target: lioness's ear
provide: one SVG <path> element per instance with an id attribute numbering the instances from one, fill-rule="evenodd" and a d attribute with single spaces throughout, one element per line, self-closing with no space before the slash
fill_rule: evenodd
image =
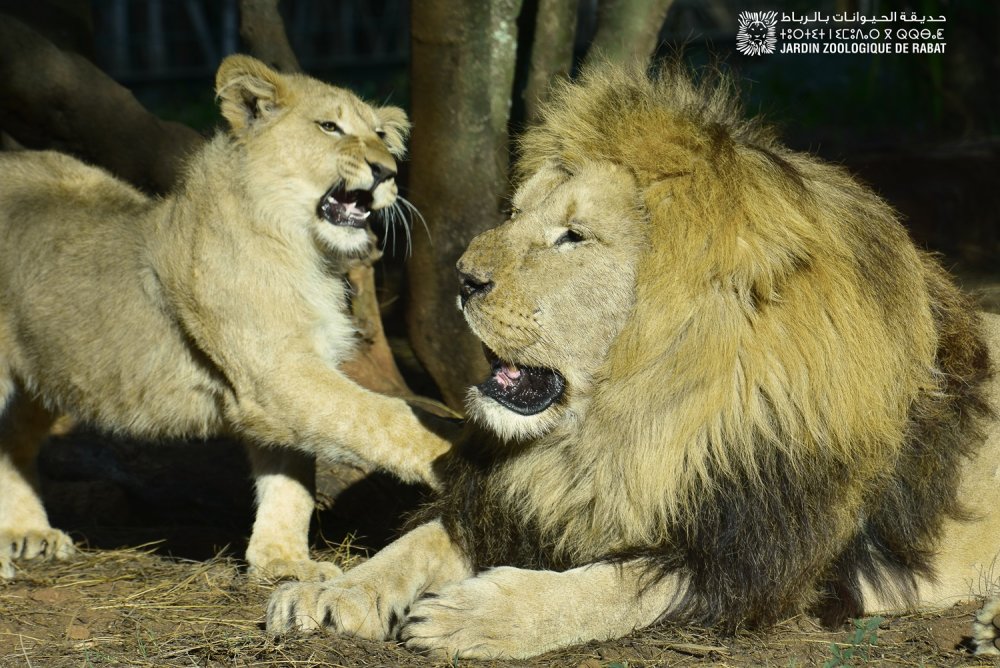
<path id="1" fill-rule="evenodd" d="M 405 152 L 405 142 L 410 130 L 411 125 L 405 112 L 397 107 L 389 106 L 377 109 L 376 112 L 380 120 L 381 128 L 385 135 L 384 141 L 392 154 L 397 157 L 401 157 Z"/>
<path id="2" fill-rule="evenodd" d="M 220 109 L 222 114 L 230 124 L 234 134 L 238 135 L 255 123 L 268 120 L 276 114 L 287 100 L 287 85 L 282 75 L 276 72 L 260 61 L 249 56 L 236 54 L 224 59 L 216 74 L 216 93 L 220 101 Z"/>

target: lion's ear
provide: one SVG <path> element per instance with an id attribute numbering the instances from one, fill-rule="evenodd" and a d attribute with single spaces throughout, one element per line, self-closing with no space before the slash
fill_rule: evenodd
<path id="1" fill-rule="evenodd" d="M 385 133 L 385 142 L 391 153 L 397 157 L 401 157 L 405 151 L 405 142 L 410 130 L 411 125 L 406 114 L 401 108 L 391 106 L 375 109 L 380 121 L 382 131 Z"/>
<path id="2" fill-rule="evenodd" d="M 287 93 L 287 85 L 283 76 L 260 61 L 249 56 L 236 54 L 223 60 L 216 74 L 216 93 L 220 101 L 220 109 L 235 134 L 239 135 L 251 126 L 259 122 L 269 120 L 279 111 L 286 101 Z"/>

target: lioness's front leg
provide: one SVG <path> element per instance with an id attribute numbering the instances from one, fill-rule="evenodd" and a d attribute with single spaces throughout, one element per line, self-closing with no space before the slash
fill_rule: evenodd
<path id="1" fill-rule="evenodd" d="M 450 442 L 433 432 L 420 421 L 405 401 L 366 390 L 321 360 L 302 355 L 278 360 L 276 367 L 281 372 L 263 373 L 250 380 L 251 391 L 241 393 L 232 420 L 243 432 L 256 440 L 292 447 L 316 456 L 334 460 L 351 459 L 367 462 L 396 475 L 406 482 L 422 482 L 436 487 L 437 482 L 433 467 L 434 461 L 450 449 Z"/>
<path id="2" fill-rule="evenodd" d="M 288 449 L 246 445 L 255 481 L 257 502 L 256 518 L 246 554 L 250 576 L 266 578 L 293 577 L 299 580 L 326 580 L 341 574 L 341 570 L 333 563 L 311 560 L 309 554 L 309 529 L 315 506 L 315 457 Z"/>
<path id="3" fill-rule="evenodd" d="M 38 492 L 35 471 L 35 459 L 41 443 L 53 421 L 51 414 L 35 401 L 23 395 L 15 396 L 10 392 L 7 397 L 0 396 L 0 579 L 9 579 L 15 576 L 14 561 L 41 558 L 65 558 L 76 552 L 72 540 L 67 534 L 50 526 L 47 515 Z"/>
<path id="4" fill-rule="evenodd" d="M 496 568 L 437 590 L 434 596 L 421 599 L 412 606 L 399 635 L 410 649 L 429 651 L 444 658 L 459 656 L 474 658 L 528 658 L 556 648 L 589 641 L 617 638 L 653 623 L 677 600 L 680 590 L 678 578 L 672 575 L 652 582 L 640 563 L 633 562 L 619 565 L 598 563 L 562 572 L 526 570 L 508 567 Z"/>
<path id="5" fill-rule="evenodd" d="M 440 522 L 435 521 L 420 526 L 388 546 L 371 559 L 332 581 L 320 583 L 288 583 L 279 588 L 271 597 L 267 610 L 267 631 L 277 635 L 294 629 L 307 630 L 326 628 L 342 634 L 372 639 L 388 639 L 413 601 L 426 591 L 434 590 L 472 575 L 467 561 L 449 537 Z"/>

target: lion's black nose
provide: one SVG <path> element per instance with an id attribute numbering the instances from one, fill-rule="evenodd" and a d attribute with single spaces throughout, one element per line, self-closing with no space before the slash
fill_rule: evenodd
<path id="1" fill-rule="evenodd" d="M 371 170 L 373 181 L 372 189 L 384 181 L 391 179 L 396 175 L 396 171 L 388 165 L 376 162 L 368 162 L 369 166 Z"/>
<path id="2" fill-rule="evenodd" d="M 484 295 L 490 291 L 494 286 L 493 282 L 489 280 L 483 280 L 466 273 L 460 272 L 459 276 L 461 281 L 460 290 L 460 297 L 463 308 L 468 300 L 477 295 Z"/>

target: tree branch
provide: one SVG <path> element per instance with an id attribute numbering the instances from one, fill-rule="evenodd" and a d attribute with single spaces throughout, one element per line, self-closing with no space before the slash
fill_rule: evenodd
<path id="1" fill-rule="evenodd" d="M 128 90 L 116 83 L 86 59 L 74 53 L 62 51 L 28 26 L 9 16 L 0 15 L 0 127 L 20 144 L 29 148 L 51 148 L 73 154 L 106 168 L 117 176 L 151 193 L 165 193 L 176 182 L 184 159 L 202 143 L 200 135 L 184 125 L 162 121 L 147 111 Z"/>

